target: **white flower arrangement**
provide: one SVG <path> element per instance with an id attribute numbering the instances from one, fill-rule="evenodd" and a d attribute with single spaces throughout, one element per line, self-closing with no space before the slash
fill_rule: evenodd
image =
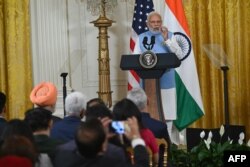
<path id="1" fill-rule="evenodd" d="M 223 158 L 224 152 L 225 150 L 238 151 L 250 151 L 250 141 L 249 139 L 247 143 L 244 143 L 245 135 L 243 132 L 239 134 L 239 137 L 238 142 L 233 142 L 233 140 L 228 137 L 226 142 L 222 142 L 222 138 L 225 134 L 225 128 L 222 124 L 219 131 L 220 137 L 220 141 L 216 143 L 213 139 L 213 134 L 210 130 L 207 138 L 205 138 L 206 134 L 204 130 L 200 134 L 201 141 L 197 146 L 193 147 L 190 151 L 186 151 L 182 149 L 178 149 L 178 147 L 172 146 L 171 147 L 170 159 L 171 163 L 175 166 L 195 167 L 202 166 L 208 166 L 215 167 L 213 166 L 219 167 L 223 166 Z"/>
<path id="2" fill-rule="evenodd" d="M 220 130 L 219 132 L 221 137 L 224 135 L 225 131 L 225 129 L 223 125 L 221 125 Z"/>
<path id="3" fill-rule="evenodd" d="M 208 138 L 206 139 L 204 139 L 205 135 L 205 133 L 203 130 L 200 134 L 200 138 L 203 139 L 206 146 L 209 151 L 210 147 L 211 142 L 212 144 L 212 139 L 213 135 L 211 131 L 209 131 Z M 242 131 L 239 135 L 238 143 L 239 145 L 243 145 L 245 137 L 245 135 Z M 221 137 L 224 135 L 225 131 L 225 129 L 223 125 L 221 125 L 219 133 Z M 233 142 L 233 140 L 230 140 L 229 136 L 228 138 L 229 144 L 232 144 Z M 250 147 L 250 139 L 249 139 L 246 145 L 249 147 Z"/>

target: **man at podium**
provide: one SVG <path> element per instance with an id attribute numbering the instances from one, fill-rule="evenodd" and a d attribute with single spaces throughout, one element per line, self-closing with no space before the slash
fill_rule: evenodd
<path id="1" fill-rule="evenodd" d="M 154 11 L 149 13 L 147 17 L 147 23 L 148 31 L 144 32 L 138 36 L 134 50 L 134 54 L 140 54 L 147 51 L 150 51 L 154 53 L 175 53 L 180 60 L 182 56 L 182 50 L 176 41 L 174 34 L 167 29 L 167 28 L 162 25 L 162 19 L 160 14 Z M 171 138 L 172 130 L 172 121 L 176 119 L 177 115 L 176 110 L 177 105 L 176 102 L 175 77 L 175 73 L 174 69 L 167 69 L 159 80 L 161 92 L 160 90 L 161 96 L 162 106 L 164 118 L 166 120 L 168 127 L 168 131 Z M 143 86 L 143 82 L 141 80 L 140 84 Z"/>

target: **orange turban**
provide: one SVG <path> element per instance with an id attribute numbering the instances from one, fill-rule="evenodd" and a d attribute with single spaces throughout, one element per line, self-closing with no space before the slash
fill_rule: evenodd
<path id="1" fill-rule="evenodd" d="M 35 86 L 30 95 L 30 98 L 31 102 L 37 105 L 42 107 L 47 106 L 51 106 L 56 104 L 57 96 L 57 89 L 53 83 L 47 82 L 43 82 Z"/>

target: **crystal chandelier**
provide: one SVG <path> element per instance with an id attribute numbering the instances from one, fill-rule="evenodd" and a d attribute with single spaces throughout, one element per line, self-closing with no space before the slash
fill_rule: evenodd
<path id="1" fill-rule="evenodd" d="M 112 14 L 113 13 L 114 9 L 118 4 L 117 0 L 87 0 L 87 11 L 88 11 L 94 16 L 109 14 Z M 105 7 L 104 12 L 102 8 L 103 3 L 105 3 Z M 105 12 L 107 13 L 102 13 Z M 83 1 L 85 0 L 81 0 Z"/>

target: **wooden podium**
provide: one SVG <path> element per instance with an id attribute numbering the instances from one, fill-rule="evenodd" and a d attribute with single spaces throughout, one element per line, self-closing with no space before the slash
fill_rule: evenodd
<path id="1" fill-rule="evenodd" d="M 123 70 L 133 70 L 138 74 L 140 78 L 144 79 L 144 89 L 147 95 L 149 103 L 148 110 L 150 113 L 151 117 L 162 121 L 166 121 L 165 120 L 162 107 L 161 97 L 160 84 L 159 80 L 160 78 L 167 69 L 171 68 L 175 68 L 180 66 L 181 62 L 174 53 L 158 53 L 160 54 L 155 54 L 157 57 L 157 62 L 154 67 L 153 67 L 149 69 L 142 66 L 139 59 L 141 55 L 141 54 L 126 55 L 122 55 L 120 64 L 120 68 Z"/>

